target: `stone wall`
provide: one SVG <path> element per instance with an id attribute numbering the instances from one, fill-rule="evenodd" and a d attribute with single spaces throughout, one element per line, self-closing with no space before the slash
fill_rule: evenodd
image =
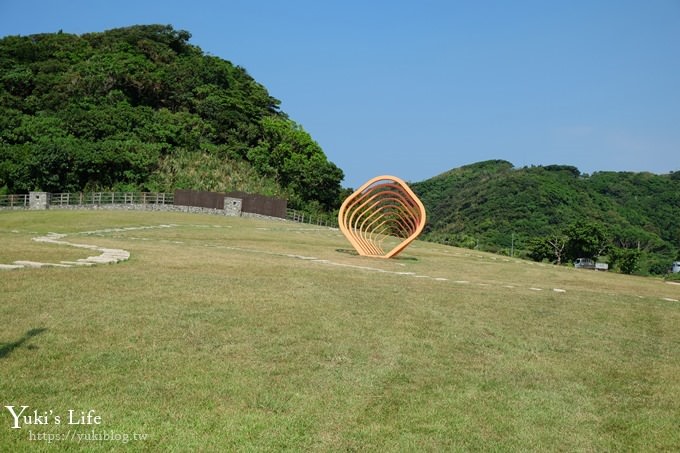
<path id="1" fill-rule="evenodd" d="M 174 212 L 197 213 L 225 216 L 225 210 L 187 206 L 178 206 L 166 204 L 127 204 L 118 203 L 114 204 L 75 205 L 54 205 L 50 206 L 50 210 L 117 210 L 140 211 L 155 211 Z"/>

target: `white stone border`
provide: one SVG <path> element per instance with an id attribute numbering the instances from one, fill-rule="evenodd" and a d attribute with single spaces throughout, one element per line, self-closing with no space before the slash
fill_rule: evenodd
<path id="1" fill-rule="evenodd" d="M 100 254 L 91 256 L 73 261 L 61 261 L 58 263 L 41 262 L 22 260 L 15 261 L 11 264 L 0 264 L 0 270 L 5 270 L 27 268 L 58 267 L 67 267 L 90 266 L 98 264 L 113 264 L 130 259 L 130 252 L 122 249 L 117 249 L 101 247 L 96 245 L 74 243 L 63 240 L 68 234 L 50 232 L 46 235 L 32 238 L 33 241 L 52 244 L 63 245 L 100 252 Z M 177 225 L 159 225 L 153 226 L 114 228 L 76 233 L 73 234 L 88 234 L 86 235 L 114 232 L 138 230 L 157 228 L 169 228 Z"/>

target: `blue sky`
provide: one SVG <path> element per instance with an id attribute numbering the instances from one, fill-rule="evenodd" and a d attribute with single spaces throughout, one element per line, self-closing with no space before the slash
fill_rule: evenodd
<path id="1" fill-rule="evenodd" d="M 373 176 L 386 173 L 411 181 L 420 181 L 461 165 L 488 159 L 504 159 L 518 165 L 572 164 L 586 173 L 606 170 L 667 172 L 680 170 L 680 0 L 501 1 L 379 0 L 165 1 L 161 2 L 76 0 L 62 1 L 0 0 L 0 36 L 62 31 L 78 34 L 137 24 L 163 23 L 192 32 L 191 42 L 207 52 L 243 67 L 281 101 L 283 110 L 313 136 L 331 160 L 345 171 L 345 186 L 356 187 Z"/>

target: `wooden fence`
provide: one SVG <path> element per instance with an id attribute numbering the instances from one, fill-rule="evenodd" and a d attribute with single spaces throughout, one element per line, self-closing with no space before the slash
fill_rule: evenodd
<path id="1" fill-rule="evenodd" d="M 88 193 L 58 193 L 48 194 L 48 205 L 61 207 L 66 206 L 79 206 L 116 204 L 151 204 L 174 205 L 174 197 L 172 193 L 123 192 L 90 192 Z M 0 208 L 4 207 L 9 208 L 29 208 L 29 194 L 13 194 L 11 195 L 0 195 Z"/>
<path id="2" fill-rule="evenodd" d="M 92 192 L 88 193 L 63 193 L 51 194 L 49 200 L 49 205 L 54 206 L 87 205 L 116 204 L 155 204 L 170 205 L 174 204 L 174 197 L 172 193 L 134 192 Z"/>
<path id="3" fill-rule="evenodd" d="M 0 207 L 7 207 L 12 208 L 29 207 L 29 194 L 12 194 L 10 195 L 0 195 Z"/>
<path id="4" fill-rule="evenodd" d="M 291 221 L 313 225 L 329 227 L 334 228 L 338 227 L 337 219 L 335 217 L 331 217 L 327 215 L 313 215 L 292 209 L 288 209 L 286 219 Z"/>
<path id="5" fill-rule="evenodd" d="M 224 201 L 225 197 L 240 199 L 242 202 L 241 208 L 243 212 L 257 214 L 271 217 L 286 218 L 287 201 L 283 199 L 261 195 L 237 191 L 224 193 L 177 189 L 174 193 L 175 204 L 186 206 L 195 206 L 216 209 L 224 209 Z"/>

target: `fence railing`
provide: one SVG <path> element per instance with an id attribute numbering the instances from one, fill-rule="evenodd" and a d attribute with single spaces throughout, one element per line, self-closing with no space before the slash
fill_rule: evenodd
<path id="1" fill-rule="evenodd" d="M 56 193 L 48 194 L 48 205 L 56 207 L 73 206 L 87 206 L 113 204 L 143 204 L 174 205 L 174 193 L 136 192 L 88 192 L 86 193 Z M 305 224 L 338 228 L 337 220 L 333 217 L 326 215 L 314 215 L 291 209 L 287 209 L 287 220 Z M 0 195 L 0 208 L 29 208 L 30 199 L 28 194 L 15 194 L 11 195 Z"/>
<path id="2" fill-rule="evenodd" d="M 0 207 L 28 207 L 29 203 L 29 194 L 12 194 L 10 195 L 0 195 Z"/>
<path id="3" fill-rule="evenodd" d="M 337 228 L 338 226 L 337 220 L 329 218 L 329 216 L 318 215 L 316 216 L 306 213 L 298 211 L 291 209 L 287 209 L 287 220 L 302 223 L 313 225 Z"/>
<path id="4" fill-rule="evenodd" d="M 174 193 L 133 192 L 91 192 L 89 193 L 61 193 L 51 194 L 49 201 L 50 206 L 87 205 L 114 204 L 157 204 L 170 205 L 174 204 Z"/>

